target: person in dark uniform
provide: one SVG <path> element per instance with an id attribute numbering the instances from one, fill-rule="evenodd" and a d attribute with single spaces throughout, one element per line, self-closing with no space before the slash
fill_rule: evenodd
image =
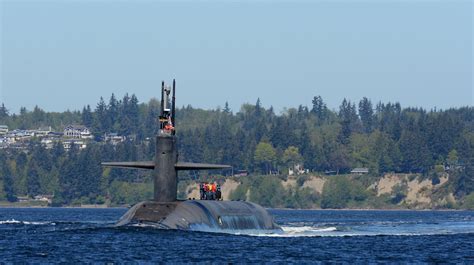
<path id="1" fill-rule="evenodd" d="M 217 184 L 216 195 L 216 199 L 218 200 L 222 200 L 222 197 L 221 188 L 219 184 Z"/>
<path id="2" fill-rule="evenodd" d="M 205 193 L 204 192 L 204 183 L 200 183 L 199 185 L 200 195 L 200 200 L 204 200 Z"/>

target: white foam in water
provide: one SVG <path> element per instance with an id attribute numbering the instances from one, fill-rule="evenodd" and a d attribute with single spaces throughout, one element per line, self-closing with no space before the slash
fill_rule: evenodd
<path id="1" fill-rule="evenodd" d="M 315 226 L 307 225 L 291 225 L 281 226 L 281 230 L 223 230 L 209 227 L 202 225 L 196 225 L 192 227 L 193 231 L 224 233 L 235 235 L 241 235 L 261 237 L 342 237 L 365 236 L 412 236 L 435 235 L 460 234 L 474 233 L 474 222 L 456 222 L 454 223 L 432 224 L 411 224 L 387 223 L 382 225 L 378 224 L 369 224 L 352 226 L 346 226 L 342 225 L 339 229 L 334 226 L 329 226 L 325 227 L 316 225 Z"/>
<path id="2" fill-rule="evenodd" d="M 11 220 L 1 221 L 0 220 L 0 224 L 21 224 L 21 222 L 13 219 L 9 219 Z"/>
<path id="3" fill-rule="evenodd" d="M 43 222 L 25 221 L 20 221 L 13 219 L 9 219 L 11 220 L 0 221 L 0 225 L 5 224 L 15 224 L 32 225 L 55 225 L 55 223 L 53 222 Z"/>
<path id="4" fill-rule="evenodd" d="M 330 232 L 335 231 L 338 229 L 335 227 L 317 228 L 309 226 L 297 227 L 295 227 L 283 226 L 282 229 L 285 233 L 293 234 L 300 233 L 306 233 L 311 232 L 309 233 L 316 232 Z"/>
<path id="5" fill-rule="evenodd" d="M 314 237 L 331 236 L 335 236 L 337 231 L 337 227 L 324 227 L 302 226 L 281 226 L 282 231 L 279 231 L 271 233 L 251 233 L 247 235 L 253 236 L 276 237 Z"/>
<path id="6" fill-rule="evenodd" d="M 312 237 L 329 236 L 338 230 L 336 227 L 323 227 L 301 226 L 282 226 L 280 230 L 241 230 L 225 229 L 211 228 L 205 225 L 198 225 L 194 224 L 191 229 L 194 231 L 204 232 L 219 233 L 223 233 L 235 235 L 241 235 L 261 237 Z"/>

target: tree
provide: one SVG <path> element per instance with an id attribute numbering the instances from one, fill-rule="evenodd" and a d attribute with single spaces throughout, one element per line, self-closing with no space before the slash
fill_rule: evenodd
<path id="1" fill-rule="evenodd" d="M 7 108 L 3 105 L 5 104 L 3 102 L 0 107 L 0 122 L 4 122 L 9 116 L 9 112 Z"/>
<path id="2" fill-rule="evenodd" d="M 111 128 L 109 120 L 107 114 L 107 106 L 105 103 L 104 99 L 101 97 L 99 102 L 95 110 L 95 117 L 93 125 L 94 129 L 94 134 L 95 132 L 96 137 L 101 137 L 98 135 L 102 135 L 106 132 L 109 132 Z"/>
<path id="3" fill-rule="evenodd" d="M 287 167 L 294 168 L 296 165 L 301 163 L 302 161 L 302 157 L 299 152 L 299 150 L 298 148 L 293 146 L 289 146 L 284 152 L 282 161 L 283 160 Z"/>
<path id="4" fill-rule="evenodd" d="M 470 193 L 469 195 L 465 197 L 465 200 L 462 206 L 463 206 L 464 209 L 467 209 L 474 210 L 474 193 Z"/>
<path id="5" fill-rule="evenodd" d="M 407 127 L 402 133 L 399 143 L 403 161 L 402 162 L 402 171 L 407 172 L 426 172 L 432 163 L 428 146 L 427 147 L 426 138 L 422 136 L 422 132 L 413 119 L 409 120 Z"/>
<path id="6" fill-rule="evenodd" d="M 272 166 L 272 165 L 276 159 L 276 152 L 272 145 L 270 143 L 264 142 L 260 142 L 257 146 L 255 152 L 254 158 L 255 162 L 261 165 L 265 168 L 265 172 L 266 174 L 270 174 Z"/>
<path id="7" fill-rule="evenodd" d="M 338 174 L 342 171 L 349 171 L 350 167 L 349 155 L 346 148 L 343 146 L 338 146 L 330 155 L 330 168 L 335 169 L 337 174 Z"/>
<path id="8" fill-rule="evenodd" d="M 117 121 L 118 116 L 119 112 L 119 103 L 116 98 L 113 92 L 109 100 L 109 102 L 107 108 L 107 116 L 109 117 L 112 128 L 113 127 Z"/>
<path id="9" fill-rule="evenodd" d="M 365 97 L 359 102 L 359 115 L 361 119 L 364 130 L 365 133 L 369 133 L 372 131 L 373 127 L 373 109 L 371 101 Z"/>
<path id="10" fill-rule="evenodd" d="M 339 113 L 340 122 L 341 126 L 341 130 L 338 137 L 339 142 L 345 145 L 349 144 L 349 139 L 353 131 L 357 131 L 358 122 L 358 118 L 355 105 L 345 99 L 340 106 Z"/>
<path id="11" fill-rule="evenodd" d="M 315 114 L 318 118 L 319 121 L 322 122 L 326 120 L 328 115 L 328 109 L 321 96 L 318 95 L 313 98 L 312 103 L 313 106 L 311 110 L 311 113 Z"/>
<path id="12" fill-rule="evenodd" d="M 225 105 L 223 112 L 227 114 L 230 114 L 231 112 L 231 110 L 227 101 L 226 100 Z"/>
<path id="13" fill-rule="evenodd" d="M 81 116 L 82 120 L 82 124 L 87 127 L 89 128 L 93 125 L 94 119 L 90 106 L 91 105 L 87 105 L 87 106 L 83 108 Z"/>
<path id="14" fill-rule="evenodd" d="M 3 176 L 3 187 L 6 197 L 7 201 L 11 202 L 15 202 L 17 199 L 15 194 L 13 176 L 9 166 L 7 157 L 3 152 L 1 153 L 0 154 L 0 177 Z"/>
<path id="15" fill-rule="evenodd" d="M 446 161 L 450 167 L 456 167 L 458 164 L 459 159 L 458 156 L 458 152 L 454 149 L 450 151 L 448 155 L 447 161 Z"/>
<path id="16" fill-rule="evenodd" d="M 33 197 L 39 194 L 40 194 L 41 189 L 40 184 L 40 179 L 39 181 L 40 176 L 39 169 L 35 161 L 31 160 L 29 163 L 27 175 L 27 192 L 30 197 Z"/>
<path id="17" fill-rule="evenodd" d="M 351 183 L 346 177 L 342 176 L 336 176 L 331 178 L 324 184 L 322 193 L 321 208 L 330 208 L 335 209 L 346 208 L 347 204 L 351 197 Z"/>

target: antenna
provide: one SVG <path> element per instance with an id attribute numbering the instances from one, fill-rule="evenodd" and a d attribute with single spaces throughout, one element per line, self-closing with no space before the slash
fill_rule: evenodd
<path id="1" fill-rule="evenodd" d="M 164 114 L 164 88 L 165 84 L 163 80 L 162 82 L 161 97 L 161 112 L 160 116 L 163 116 Z"/>
<path id="2" fill-rule="evenodd" d="M 172 126 L 176 127 L 175 121 L 176 111 L 176 106 L 175 102 L 176 98 L 175 96 L 176 88 L 176 83 L 174 78 L 173 80 L 173 87 L 172 104 L 172 111 L 171 118 Z"/>

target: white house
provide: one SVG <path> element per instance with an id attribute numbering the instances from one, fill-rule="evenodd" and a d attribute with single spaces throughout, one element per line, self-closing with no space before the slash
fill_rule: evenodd
<path id="1" fill-rule="evenodd" d="M 10 138 L 14 140 L 12 141 L 21 141 L 30 139 L 30 138 L 35 136 L 35 132 L 30 130 L 24 130 L 16 129 L 12 131 L 9 131 L 7 134 L 7 138 Z"/>
<path id="2" fill-rule="evenodd" d="M 0 135 L 5 135 L 7 134 L 9 130 L 8 131 L 8 126 L 6 125 L 0 125 Z"/>
<path id="3" fill-rule="evenodd" d="M 289 171 L 289 175 L 291 176 L 296 175 L 300 175 L 306 173 L 310 172 L 308 171 L 310 170 L 305 170 L 301 164 L 296 164 L 292 169 L 290 166 Z"/>
<path id="4" fill-rule="evenodd" d="M 53 131 L 52 130 L 51 126 L 47 127 L 41 127 L 37 130 L 35 131 L 35 135 L 38 137 L 44 137 L 48 136 L 49 133 Z"/>
<path id="5" fill-rule="evenodd" d="M 69 139 L 71 140 L 65 140 L 62 142 L 65 150 L 69 150 L 72 146 L 72 145 L 77 146 L 80 148 L 78 149 L 83 149 L 87 147 L 87 144 L 83 142 L 85 141 L 79 140 Z"/>
<path id="6" fill-rule="evenodd" d="M 89 139 L 93 138 L 90 132 L 90 131 L 87 127 L 80 125 L 68 125 L 64 130 L 64 136 L 68 138 L 83 139 Z"/>
<path id="7" fill-rule="evenodd" d="M 367 168 L 355 168 L 350 172 L 353 174 L 359 174 L 357 175 L 367 174 L 369 173 L 369 169 Z"/>
<path id="8" fill-rule="evenodd" d="M 44 146 L 45 146 L 46 149 L 52 149 L 54 144 L 53 140 L 48 138 L 44 138 L 41 140 L 41 144 Z"/>
<path id="9" fill-rule="evenodd" d="M 107 132 L 104 136 L 104 141 L 109 142 L 110 142 L 114 145 L 118 144 L 119 143 L 123 142 L 127 139 L 126 138 L 125 136 L 121 136 L 116 133 L 111 133 L 107 134 Z"/>

